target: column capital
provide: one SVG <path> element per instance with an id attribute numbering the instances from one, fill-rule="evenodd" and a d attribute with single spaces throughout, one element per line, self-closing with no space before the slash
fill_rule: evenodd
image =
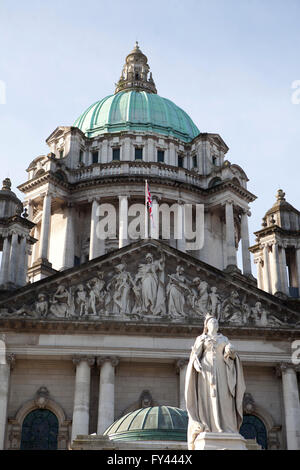
<path id="1" fill-rule="evenodd" d="M 119 363 L 120 360 L 119 359 L 117 356 L 100 356 L 96 358 L 97 365 L 101 367 L 105 362 L 110 362 L 113 367 L 116 367 Z"/>
<path id="2" fill-rule="evenodd" d="M 127 194 L 120 194 L 119 196 L 118 194 L 119 201 L 125 198 L 128 199 L 129 199 L 129 195 Z"/>
<path id="3" fill-rule="evenodd" d="M 93 196 L 88 198 L 88 202 L 91 203 L 95 202 L 100 203 L 100 197 L 98 196 Z"/>
<path id="4" fill-rule="evenodd" d="M 298 365 L 290 363 L 280 363 L 276 365 L 276 375 L 277 377 L 281 377 L 283 374 L 289 370 L 293 370 L 295 373 L 300 371 L 300 365 Z"/>
<path id="5" fill-rule="evenodd" d="M 49 190 L 47 190 L 43 192 L 39 195 L 44 198 L 45 197 L 54 197 L 54 195 L 53 191 Z"/>
<path id="6" fill-rule="evenodd" d="M 13 369 L 15 365 L 16 361 L 16 357 L 14 353 L 9 353 L 7 354 L 6 355 L 6 360 L 8 364 L 9 364 L 11 369 Z"/>
<path id="7" fill-rule="evenodd" d="M 94 356 L 82 355 L 77 355 L 72 358 L 72 360 L 73 364 L 77 366 L 80 362 L 87 362 L 87 363 L 90 367 L 94 365 L 95 363 L 95 358 Z"/>
<path id="8" fill-rule="evenodd" d="M 232 199 L 228 199 L 224 200 L 221 204 L 223 206 L 230 205 L 234 205 L 234 200 Z"/>
<path id="9" fill-rule="evenodd" d="M 252 215 L 250 210 L 245 208 L 241 208 L 241 211 L 242 215 L 250 217 Z"/>
<path id="10" fill-rule="evenodd" d="M 185 203 L 186 202 L 182 199 L 178 199 L 177 202 L 180 206 L 183 206 Z"/>
<path id="11" fill-rule="evenodd" d="M 189 360 L 184 358 L 180 358 L 180 359 L 175 360 L 175 365 L 177 373 L 178 372 L 182 369 L 188 364 Z"/>

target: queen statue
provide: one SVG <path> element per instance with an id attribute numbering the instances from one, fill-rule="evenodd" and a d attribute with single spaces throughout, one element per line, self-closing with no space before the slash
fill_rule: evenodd
<path id="1" fill-rule="evenodd" d="M 243 398 L 245 390 L 245 386 L 242 367 L 238 356 L 228 338 L 218 332 L 218 320 L 213 316 L 208 314 L 205 318 L 203 333 L 197 337 L 193 346 L 187 368 L 185 387 L 185 393 L 186 405 L 189 419 L 188 432 L 188 448 L 192 451 L 195 447 L 195 440 L 201 432 L 220 433 L 238 433 L 243 420 Z"/>

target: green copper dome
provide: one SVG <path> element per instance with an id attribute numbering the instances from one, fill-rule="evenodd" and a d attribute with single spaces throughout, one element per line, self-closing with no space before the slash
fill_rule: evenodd
<path id="1" fill-rule="evenodd" d="M 171 101 L 154 93 L 149 93 L 145 91 L 129 90 L 125 90 L 106 97 L 90 106 L 75 122 L 73 126 L 77 127 L 89 137 L 94 137 L 102 134 L 119 132 L 124 131 L 141 131 L 160 134 L 175 137 L 185 142 L 189 142 L 201 132 L 199 130 L 188 115 L 180 108 Z"/>
<path id="2" fill-rule="evenodd" d="M 127 414 L 116 421 L 104 432 L 104 435 L 108 435 L 111 440 L 134 441 L 156 440 L 186 441 L 187 437 L 188 416 L 186 411 L 178 408 L 167 406 L 155 406 L 136 410 Z"/>

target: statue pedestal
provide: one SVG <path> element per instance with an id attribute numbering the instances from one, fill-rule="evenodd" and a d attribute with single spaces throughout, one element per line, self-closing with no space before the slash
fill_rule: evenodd
<path id="1" fill-rule="evenodd" d="M 246 445 L 246 440 L 238 433 L 221 433 L 203 432 L 198 435 L 195 441 L 195 450 L 247 450 Z"/>

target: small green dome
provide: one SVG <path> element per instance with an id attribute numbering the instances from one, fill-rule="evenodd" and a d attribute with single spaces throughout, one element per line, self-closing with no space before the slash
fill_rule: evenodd
<path id="1" fill-rule="evenodd" d="M 104 435 L 108 435 L 111 440 L 133 441 L 158 440 L 163 441 L 167 440 L 172 441 L 187 441 L 188 416 L 186 411 L 175 407 L 165 406 L 155 406 L 136 410 L 127 414 L 116 421 L 104 432 Z"/>
<path id="2" fill-rule="evenodd" d="M 127 90 L 106 97 L 90 106 L 74 123 L 74 127 L 77 127 L 89 137 L 94 137 L 106 133 L 112 133 L 124 131 L 137 131 L 152 132 L 175 137 L 185 142 L 189 142 L 201 132 L 186 113 L 171 101 L 156 94 L 143 91 Z"/>

